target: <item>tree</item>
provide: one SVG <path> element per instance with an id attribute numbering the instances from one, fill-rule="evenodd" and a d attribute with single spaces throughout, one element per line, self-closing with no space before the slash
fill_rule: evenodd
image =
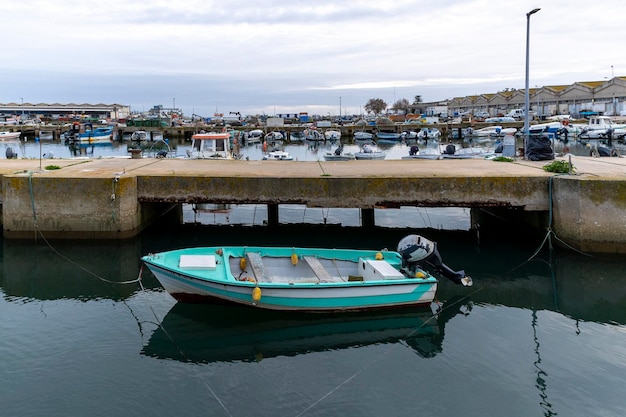
<path id="1" fill-rule="evenodd" d="M 370 113 L 379 114 L 384 111 L 387 107 L 387 103 L 383 100 L 378 98 L 376 99 L 369 99 L 369 100 L 364 107 L 366 111 L 366 112 Z"/>
<path id="2" fill-rule="evenodd" d="M 403 98 L 395 102 L 392 107 L 392 110 L 396 111 L 396 112 L 400 110 L 406 114 L 408 111 L 410 105 L 408 100 Z"/>

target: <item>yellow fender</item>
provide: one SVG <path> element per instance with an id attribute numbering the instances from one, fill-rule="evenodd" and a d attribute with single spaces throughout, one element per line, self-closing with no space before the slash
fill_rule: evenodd
<path id="1" fill-rule="evenodd" d="M 375 260 L 383 260 L 383 254 L 381 252 L 377 252 L 375 256 Z"/>
<path id="2" fill-rule="evenodd" d="M 247 265 L 247 261 L 245 257 L 242 257 L 239 262 L 240 269 L 243 271 L 246 269 Z"/>
<path id="3" fill-rule="evenodd" d="M 261 290 L 258 286 L 254 288 L 252 292 L 252 299 L 255 303 L 260 301 L 262 294 Z"/>
<path id="4" fill-rule="evenodd" d="M 299 258 L 298 260 L 298 255 L 295 253 L 294 252 L 291 256 L 291 262 L 293 266 L 296 266 L 298 264 Z"/>

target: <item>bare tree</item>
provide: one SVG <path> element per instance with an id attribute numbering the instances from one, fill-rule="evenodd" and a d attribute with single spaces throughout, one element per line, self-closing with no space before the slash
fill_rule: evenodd
<path id="1" fill-rule="evenodd" d="M 369 99 L 367 103 L 365 104 L 364 109 L 369 113 L 374 113 L 375 115 L 379 114 L 385 110 L 387 107 L 387 103 L 383 100 L 378 98 L 376 99 Z"/>
<path id="2" fill-rule="evenodd" d="M 392 110 L 396 111 L 401 111 L 405 113 L 405 115 L 408 111 L 410 104 L 408 100 L 403 98 L 395 102 L 392 107 Z"/>

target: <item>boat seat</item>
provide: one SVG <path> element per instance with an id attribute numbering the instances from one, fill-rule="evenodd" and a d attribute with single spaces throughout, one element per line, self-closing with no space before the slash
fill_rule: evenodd
<path id="1" fill-rule="evenodd" d="M 252 270 L 257 282 L 272 282 L 264 266 L 262 258 L 260 254 L 256 252 L 247 252 L 246 255 L 249 265 Z"/>
<path id="2" fill-rule="evenodd" d="M 337 280 L 333 276 L 332 277 L 326 269 L 316 257 L 310 256 L 304 256 L 303 258 L 321 282 L 331 282 Z"/>

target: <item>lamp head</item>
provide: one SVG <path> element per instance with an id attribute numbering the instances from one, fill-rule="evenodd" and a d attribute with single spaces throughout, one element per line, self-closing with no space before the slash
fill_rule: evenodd
<path id="1" fill-rule="evenodd" d="M 536 13 L 541 10 L 540 8 L 536 8 L 527 13 L 527 17 L 530 17 L 531 15 Z"/>

